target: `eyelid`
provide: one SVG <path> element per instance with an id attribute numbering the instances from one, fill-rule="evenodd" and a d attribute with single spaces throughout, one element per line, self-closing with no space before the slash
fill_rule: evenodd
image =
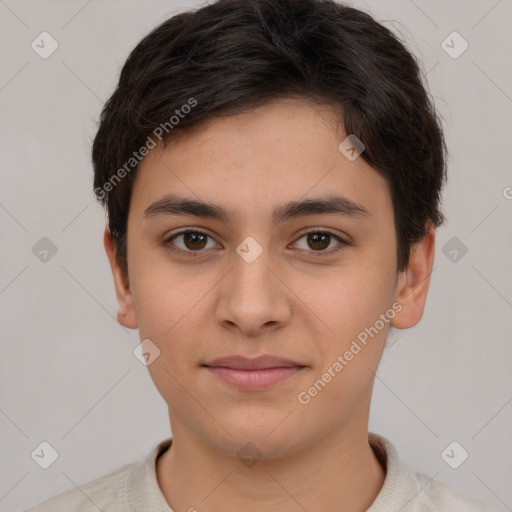
<path id="1" fill-rule="evenodd" d="M 304 231 L 299 232 L 296 239 L 298 239 L 305 235 L 319 233 L 326 233 L 331 235 L 340 239 L 344 242 L 348 244 L 350 240 L 347 234 L 345 236 L 341 233 L 329 228 L 317 227 L 314 228 L 308 228 Z"/>
<path id="2" fill-rule="evenodd" d="M 296 244 L 298 240 L 307 235 L 320 233 L 321 234 L 327 234 L 336 239 L 339 243 L 339 245 L 333 249 L 320 251 L 308 250 L 303 249 L 300 251 L 305 251 L 309 258 L 323 257 L 327 257 L 336 254 L 352 244 L 336 232 L 328 228 L 323 228 L 319 227 L 319 228 L 310 229 L 300 233 L 292 244 Z"/>
<path id="3" fill-rule="evenodd" d="M 174 238 L 187 233 L 194 233 L 198 234 L 205 235 L 212 240 L 214 240 L 216 244 L 220 245 L 215 239 L 215 237 L 208 232 L 203 228 L 198 228 L 188 227 L 186 228 L 182 228 L 179 230 L 166 235 L 164 238 L 163 245 L 169 250 L 175 253 L 182 255 L 196 257 L 201 256 L 207 252 L 204 250 L 193 251 L 191 250 L 185 250 L 175 247 L 171 248 L 172 244 Z"/>
<path id="4" fill-rule="evenodd" d="M 305 250 L 300 250 L 311 254 L 308 257 L 326 256 L 334 254 L 346 247 L 352 244 L 336 232 L 328 228 L 317 227 L 312 229 L 310 228 L 298 234 L 295 240 L 292 244 L 296 244 L 298 240 L 307 235 L 319 233 L 322 234 L 327 234 L 335 238 L 339 243 L 340 247 L 333 249 L 321 251 Z M 195 233 L 205 235 L 220 245 L 215 239 L 215 237 L 209 233 L 203 228 L 186 227 L 174 232 L 164 237 L 164 245 L 173 252 L 196 257 L 207 251 L 203 250 L 194 251 L 190 250 L 186 251 L 178 248 L 170 248 L 169 246 L 175 237 L 188 233 Z"/>

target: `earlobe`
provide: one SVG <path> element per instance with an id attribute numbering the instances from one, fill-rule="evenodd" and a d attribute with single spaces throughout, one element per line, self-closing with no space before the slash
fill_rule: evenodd
<path id="1" fill-rule="evenodd" d="M 116 295 L 118 303 L 118 308 L 117 319 L 120 324 L 127 328 L 136 329 L 138 326 L 129 280 L 119 265 L 116 255 L 116 250 L 114 241 L 106 225 L 103 239 L 105 248 L 109 261 L 113 277 Z"/>
<path id="2" fill-rule="evenodd" d="M 390 323 L 392 327 L 399 329 L 406 329 L 414 326 L 421 320 L 426 302 L 430 281 L 435 253 L 435 227 L 431 226 L 424 238 L 413 247 L 412 246 L 408 265 L 405 271 L 401 272 L 398 279 L 395 295 L 395 301 L 401 304 L 402 308 Z"/>

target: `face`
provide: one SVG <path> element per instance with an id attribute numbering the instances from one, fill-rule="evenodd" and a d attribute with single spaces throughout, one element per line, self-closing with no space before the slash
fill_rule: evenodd
<path id="1" fill-rule="evenodd" d="M 374 376 L 390 326 L 401 328 L 413 326 L 422 316 L 433 254 L 433 232 L 412 254 L 409 270 L 397 275 L 396 242 L 392 201 L 388 183 L 360 157 L 350 161 L 338 148 L 343 138 L 328 107 L 288 98 L 236 116 L 213 119 L 162 148 L 154 148 L 139 166 L 131 197 L 127 237 L 129 281 L 123 277 L 116 263 L 111 239 L 104 237 L 114 275 L 120 310 L 118 318 L 125 326 L 139 329 L 141 340 L 149 339 L 160 352 L 148 368 L 155 385 L 167 403 L 174 436 L 189 435 L 233 456 L 250 440 L 266 459 L 296 453 L 330 434 L 366 428 Z M 214 360 L 232 356 L 249 359 L 266 356 L 288 360 L 260 360 L 261 369 L 236 368 L 238 362 Z"/>

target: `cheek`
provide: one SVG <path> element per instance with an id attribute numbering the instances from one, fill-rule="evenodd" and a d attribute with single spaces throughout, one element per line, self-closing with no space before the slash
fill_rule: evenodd
<path id="1" fill-rule="evenodd" d="M 187 317 L 193 314 L 194 305 L 199 303 L 200 299 L 208 290 L 207 283 L 183 271 L 172 265 L 160 250 L 148 250 L 146 255 L 142 250 L 133 250 L 132 255 L 132 263 L 131 290 L 136 310 L 141 336 L 163 339 L 173 335 L 174 331 L 187 321 Z"/>
<path id="2" fill-rule="evenodd" d="M 323 300 L 319 313 L 334 333 L 327 337 L 317 337 L 317 351 L 323 355 L 321 365 L 312 377 L 311 382 L 321 380 L 320 387 L 328 380 L 326 388 L 317 402 L 328 405 L 330 399 L 335 403 L 355 406 L 362 393 L 368 392 L 374 377 L 371 370 L 376 371 L 384 346 L 394 312 L 392 308 L 394 274 L 388 269 L 384 270 L 377 265 L 364 262 L 359 266 L 354 266 L 336 281 L 330 281 L 328 290 L 329 300 Z"/>
<path id="3" fill-rule="evenodd" d="M 217 279 L 198 276 L 197 269 L 192 273 L 176 269 L 167 261 L 146 260 L 141 260 L 133 275 L 132 292 L 134 298 L 141 340 L 149 339 L 161 350 L 158 359 L 148 367 L 152 378 L 159 389 L 163 387 L 167 389 L 179 386 L 168 373 L 172 374 L 180 383 L 186 381 L 187 375 L 201 353 L 201 347 L 207 338 L 207 333 L 201 331 L 201 327 L 211 315 L 207 309 L 209 305 L 208 296 Z"/>
<path id="4" fill-rule="evenodd" d="M 190 375 L 194 368 L 194 359 L 200 352 L 202 336 L 199 328 L 200 316 L 205 314 L 204 309 L 206 302 L 201 300 L 211 287 L 199 280 L 188 280 L 169 271 L 169 269 L 153 268 L 135 278 L 133 291 L 137 305 L 137 314 L 141 341 L 148 338 L 158 347 L 159 355 L 148 367 L 151 378 L 159 392 L 167 403 L 179 408 L 186 405 L 189 399 L 184 389 L 189 388 Z"/>
<path id="5" fill-rule="evenodd" d="M 299 391 L 301 395 L 296 397 L 307 415 L 304 421 L 308 422 L 321 415 L 328 424 L 335 424 L 344 414 L 347 420 L 354 410 L 360 408 L 363 412 L 370 398 L 374 377 L 381 357 L 392 316 L 386 322 L 381 316 L 392 310 L 390 275 L 367 275 L 354 275 L 331 285 L 329 292 L 333 299 L 322 304 L 321 312 L 335 334 L 328 337 L 317 337 L 317 352 L 322 354 L 321 363 Z"/>
<path id="6" fill-rule="evenodd" d="M 303 289 L 303 296 L 308 298 L 305 301 L 311 310 L 330 328 L 330 346 L 333 340 L 342 342 L 350 339 L 358 334 L 361 330 L 374 324 L 381 314 L 391 307 L 394 276 L 389 270 L 362 260 L 358 264 L 341 267 L 336 274 L 331 273 L 323 278 L 312 279 Z"/>

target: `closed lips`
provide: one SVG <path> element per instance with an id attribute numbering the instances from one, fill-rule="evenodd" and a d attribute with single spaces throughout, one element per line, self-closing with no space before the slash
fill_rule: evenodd
<path id="1" fill-rule="evenodd" d="M 231 356 L 220 358 L 203 365 L 209 367 L 222 367 L 240 370 L 258 370 L 275 368 L 298 367 L 302 367 L 306 366 L 291 360 L 279 357 L 267 355 L 263 355 L 256 358 L 249 358 L 242 356 Z"/>

